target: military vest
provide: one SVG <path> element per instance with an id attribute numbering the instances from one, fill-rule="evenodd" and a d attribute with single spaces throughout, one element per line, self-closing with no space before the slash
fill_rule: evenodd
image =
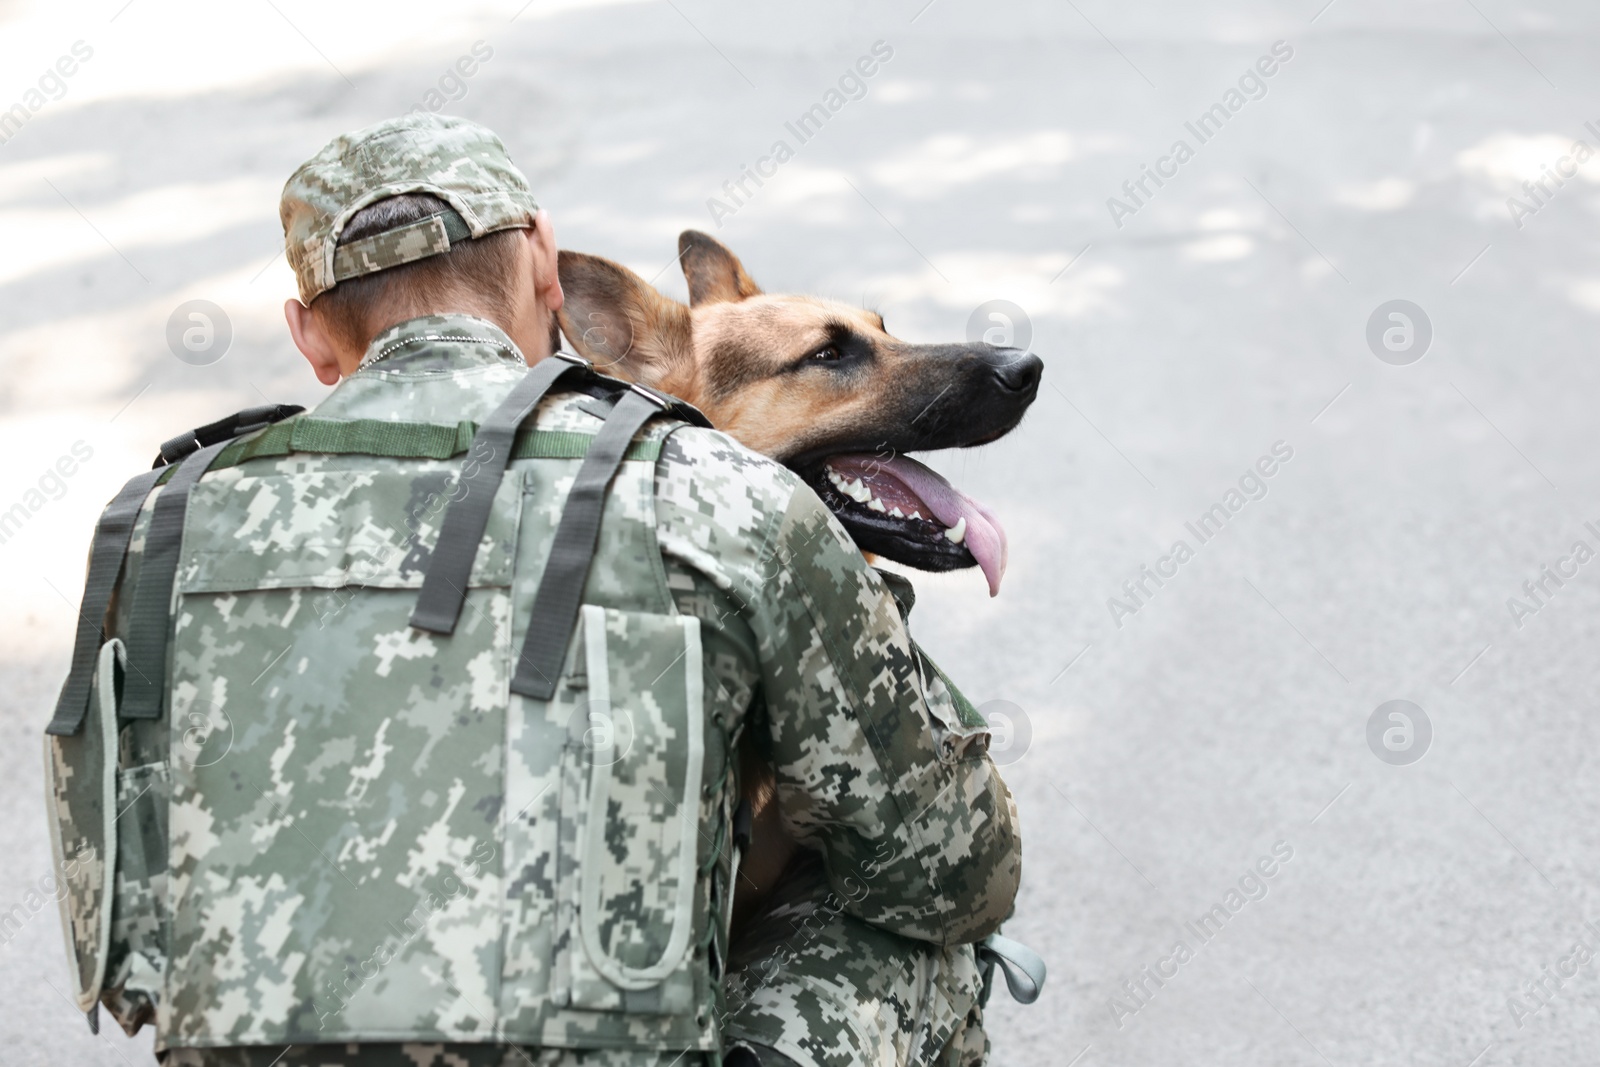
<path id="1" fill-rule="evenodd" d="M 557 357 L 538 363 L 481 426 L 317 418 L 294 409 L 257 409 L 168 441 L 154 470 L 133 480 L 107 508 L 96 534 L 71 671 L 47 735 L 47 784 L 77 1000 L 93 1026 L 101 1002 L 130 1033 L 154 1020 L 159 1047 L 382 1041 L 482 1041 L 571 1048 L 715 1049 L 736 838 L 727 697 L 703 668 L 698 619 L 676 613 L 655 540 L 654 464 L 667 437 L 699 413 Z M 531 414 L 547 389 L 586 391 L 580 406 L 605 419 L 595 434 L 539 427 Z"/>

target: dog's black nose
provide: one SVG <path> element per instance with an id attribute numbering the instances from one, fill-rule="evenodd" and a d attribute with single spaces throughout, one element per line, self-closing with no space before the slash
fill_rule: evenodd
<path id="1" fill-rule="evenodd" d="M 990 364 L 996 377 L 1003 388 L 1012 392 L 1028 392 L 1036 390 L 1042 377 L 1043 362 L 1037 355 L 1017 349 L 994 348 L 990 357 Z"/>

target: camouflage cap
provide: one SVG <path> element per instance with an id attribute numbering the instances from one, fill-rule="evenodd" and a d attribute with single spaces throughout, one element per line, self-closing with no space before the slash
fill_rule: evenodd
<path id="1" fill-rule="evenodd" d="M 279 203 L 288 259 L 296 275 L 301 299 L 307 303 L 343 280 L 448 251 L 451 239 L 476 238 L 499 230 L 532 226 L 538 207 L 524 175 L 510 160 L 500 139 L 486 128 L 464 119 L 414 112 L 335 138 L 289 177 Z M 436 216 L 338 247 L 338 238 L 351 216 L 374 202 L 405 193 L 429 193 L 446 201 L 460 218 Z"/>

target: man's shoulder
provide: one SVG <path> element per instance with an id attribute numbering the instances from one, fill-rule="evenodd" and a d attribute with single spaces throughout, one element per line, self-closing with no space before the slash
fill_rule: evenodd
<path id="1" fill-rule="evenodd" d="M 658 535 L 665 550 L 692 560 L 702 570 L 716 570 L 735 582 L 741 577 L 761 586 L 763 595 L 778 595 L 781 572 L 827 589 L 848 590 L 847 596 L 876 596 L 884 586 L 833 514 L 799 475 L 781 464 L 742 445 L 720 431 L 685 426 L 670 434 L 656 473 Z"/>
<path id="2" fill-rule="evenodd" d="M 657 496 L 735 525 L 764 527 L 786 512 L 798 492 L 808 492 L 800 477 L 783 465 L 744 446 L 722 431 L 689 425 L 679 427 L 666 438 L 657 471 Z"/>
<path id="3" fill-rule="evenodd" d="M 806 484 L 790 469 L 744 446 L 721 431 L 682 425 L 667 437 L 655 473 L 657 535 L 661 550 L 724 586 L 743 589 L 742 596 L 761 596 L 772 591 L 766 588 L 783 558 L 798 516 L 823 507 Z"/>

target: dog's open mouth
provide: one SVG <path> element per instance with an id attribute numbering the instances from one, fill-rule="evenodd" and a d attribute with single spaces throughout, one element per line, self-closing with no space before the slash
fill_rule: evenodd
<path id="1" fill-rule="evenodd" d="M 885 457 L 868 454 L 840 454 L 827 457 L 804 473 L 806 479 L 862 549 L 920 569 L 942 571 L 977 566 L 983 570 L 991 596 L 997 595 L 1007 563 L 1007 537 L 995 515 L 923 464 L 902 456 Z"/>

